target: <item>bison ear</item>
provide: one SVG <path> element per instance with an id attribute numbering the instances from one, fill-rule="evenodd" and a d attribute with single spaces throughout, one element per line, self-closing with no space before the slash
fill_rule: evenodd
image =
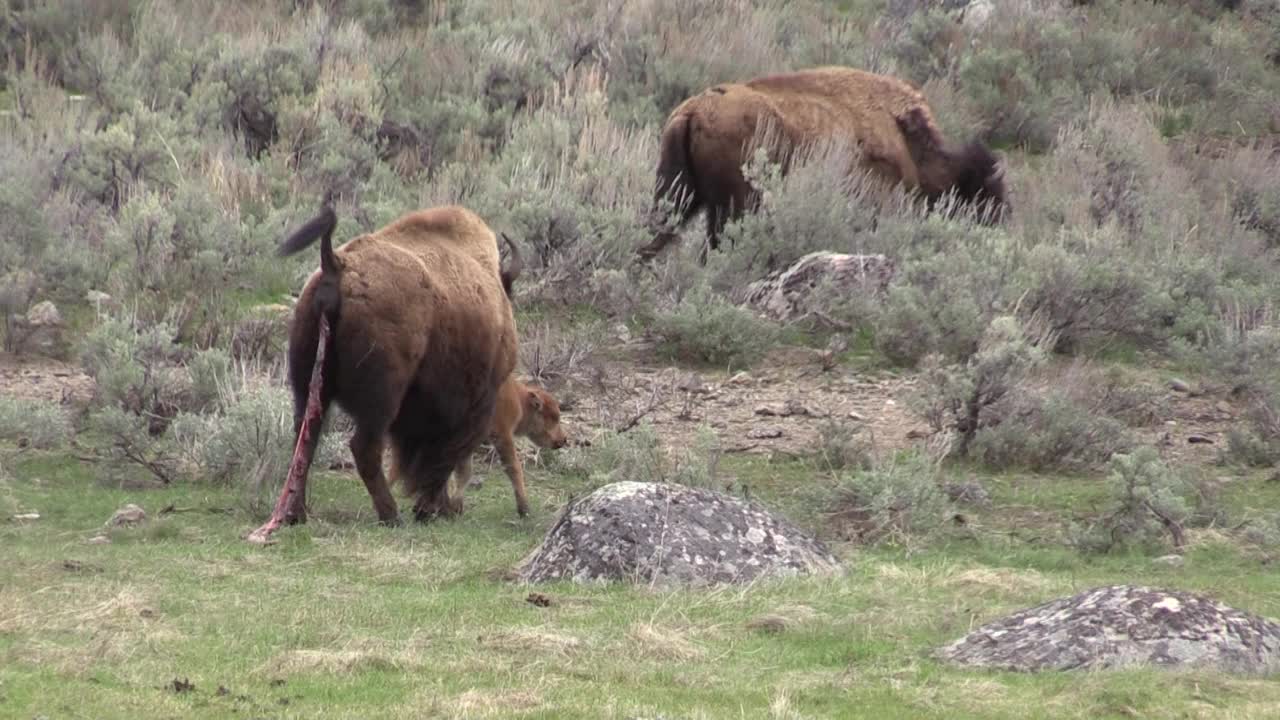
<path id="1" fill-rule="evenodd" d="M 526 394 L 526 401 L 529 407 L 535 412 L 541 412 L 544 404 L 540 395 L 535 390 L 529 389 Z"/>

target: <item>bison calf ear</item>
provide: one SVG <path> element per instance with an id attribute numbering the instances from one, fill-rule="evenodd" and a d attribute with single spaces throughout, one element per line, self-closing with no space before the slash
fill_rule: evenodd
<path id="1" fill-rule="evenodd" d="M 541 412 L 544 404 L 540 395 L 534 390 L 531 389 L 526 392 L 526 404 L 535 412 Z"/>

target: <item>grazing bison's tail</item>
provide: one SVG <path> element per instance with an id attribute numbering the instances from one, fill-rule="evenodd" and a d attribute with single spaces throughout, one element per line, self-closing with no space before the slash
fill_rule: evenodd
<path id="1" fill-rule="evenodd" d="M 316 288 L 314 298 L 316 310 L 332 323 L 336 321 L 340 303 L 339 283 L 342 266 L 333 249 L 332 235 L 337 223 L 336 215 L 331 207 L 326 204 L 318 215 L 309 221 L 283 241 L 278 248 L 277 254 L 281 256 L 292 255 L 309 246 L 317 239 L 321 239 L 321 278 Z"/>
<path id="2" fill-rule="evenodd" d="M 661 134 L 660 153 L 654 196 L 655 204 L 665 198 L 670 198 L 675 201 L 680 220 L 684 221 L 698 209 L 699 201 L 690 145 L 690 127 L 692 119 L 688 113 L 682 112 L 672 117 Z"/>
<path id="3" fill-rule="evenodd" d="M 699 197 L 690 144 L 690 127 L 694 119 L 688 112 L 677 110 L 664 127 L 660 140 L 659 161 L 656 172 L 653 202 L 650 219 L 650 227 L 655 233 L 654 241 L 636 251 L 642 259 L 651 258 L 676 239 L 676 230 L 685 223 L 701 209 L 703 199 Z M 675 207 L 670 213 L 661 207 L 664 200 L 674 201 Z M 667 226 L 673 212 L 676 218 L 676 228 Z"/>

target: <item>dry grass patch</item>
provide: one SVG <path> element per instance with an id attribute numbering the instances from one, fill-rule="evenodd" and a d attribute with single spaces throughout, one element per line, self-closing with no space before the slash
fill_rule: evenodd
<path id="1" fill-rule="evenodd" d="M 548 630 L 535 628 L 518 628 L 486 634 L 479 639 L 480 645 L 486 648 L 506 652 L 527 652 L 567 656 L 580 649 L 584 645 L 580 639 Z"/>
<path id="2" fill-rule="evenodd" d="M 451 717 L 471 718 L 478 717 L 507 717 L 514 713 L 519 714 L 539 708 L 543 702 L 542 695 L 535 690 L 497 689 L 480 690 L 474 689 L 465 692 L 457 698 L 450 714 Z"/>
<path id="3" fill-rule="evenodd" d="M 688 632 L 644 622 L 631 625 L 626 634 L 627 642 L 624 647 L 626 652 L 655 660 L 666 661 L 686 662 L 699 659 L 704 656 L 704 649 L 690 640 L 687 636 Z"/>
<path id="4" fill-rule="evenodd" d="M 349 675 L 367 670 L 405 670 L 418 664 L 416 660 L 396 653 L 374 650 L 291 650 L 275 656 L 259 668 L 259 673 L 272 676 L 281 676 L 318 673 L 332 675 Z"/>
<path id="5" fill-rule="evenodd" d="M 976 594 L 1024 597 L 1045 592 L 1057 585 L 1035 570 L 1020 570 L 1009 568 L 976 567 L 964 570 L 943 579 L 943 586 L 961 591 L 968 597 Z"/>

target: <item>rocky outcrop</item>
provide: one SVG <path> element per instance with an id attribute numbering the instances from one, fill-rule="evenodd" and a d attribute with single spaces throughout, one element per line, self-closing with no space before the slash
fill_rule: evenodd
<path id="1" fill-rule="evenodd" d="M 615 580 L 658 585 L 702 585 L 745 582 L 767 576 L 837 573 L 839 562 L 820 542 L 756 505 L 718 492 L 675 484 L 631 482 L 612 483 L 568 504 L 543 541 L 517 568 L 517 578 L 522 582 Z"/>
<path id="2" fill-rule="evenodd" d="M 942 659 L 962 665 L 1020 671 L 1099 669 L 1144 666 L 1176 669 L 1207 668 L 1239 673 L 1264 673 L 1280 670 L 1280 625 L 1255 615 L 1232 608 L 1206 597 L 1186 592 L 1120 585 L 1102 587 L 1027 609 L 981 627 L 937 652 Z"/>
<path id="3" fill-rule="evenodd" d="M 833 306 L 859 294 L 874 296 L 884 292 L 893 276 L 895 268 L 893 261 L 883 255 L 855 255 L 827 252 L 815 252 L 804 256 L 789 267 L 749 284 L 738 298 L 739 302 L 777 321 L 786 322 L 798 320 L 814 315 L 821 317 Z"/>

